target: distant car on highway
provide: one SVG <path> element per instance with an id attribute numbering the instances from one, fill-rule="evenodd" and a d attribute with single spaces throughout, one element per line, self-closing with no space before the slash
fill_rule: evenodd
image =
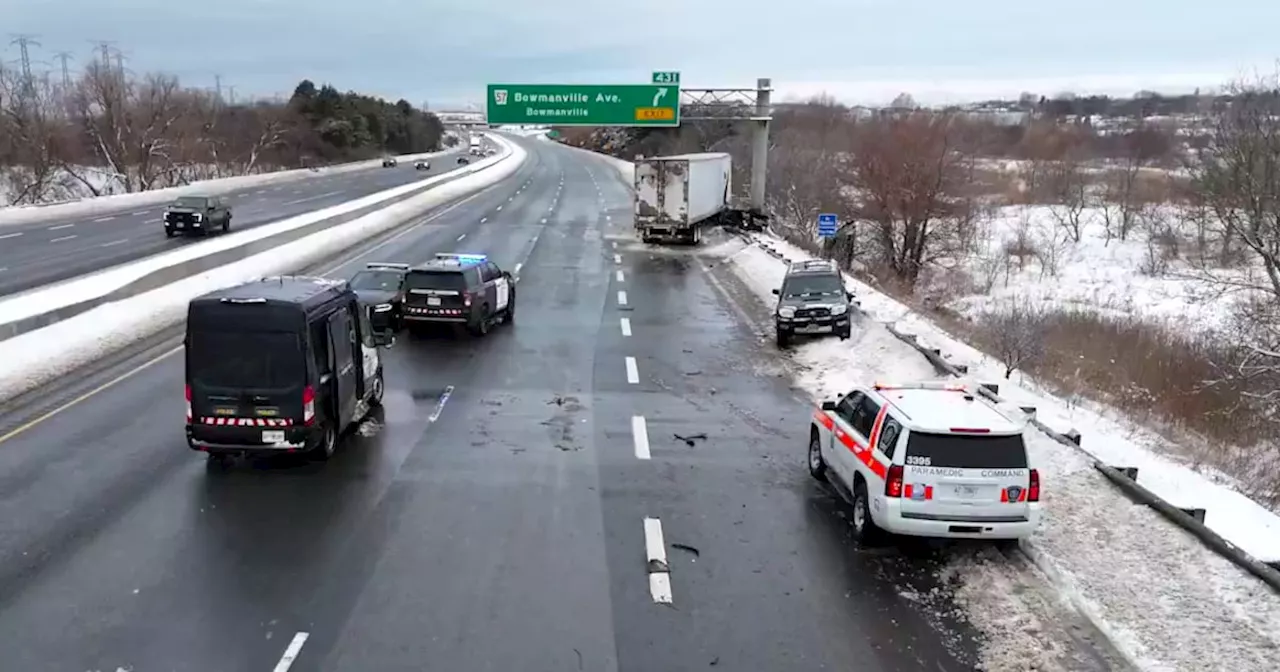
<path id="1" fill-rule="evenodd" d="M 459 156 L 456 162 L 460 165 L 469 164 L 469 158 L 466 156 Z"/>
<path id="2" fill-rule="evenodd" d="M 190 233 L 206 235 L 212 230 L 220 230 L 225 233 L 229 231 L 232 217 L 231 209 L 220 196 L 183 196 L 168 205 L 163 216 L 164 229 L 167 237 Z"/>
<path id="3" fill-rule="evenodd" d="M 411 268 L 409 264 L 394 263 L 370 262 L 350 279 L 350 284 L 362 303 L 370 309 L 371 321 L 374 329 L 399 331 L 403 326 L 403 313 L 405 289 L 405 277 Z"/>
<path id="4" fill-rule="evenodd" d="M 430 170 L 431 166 L 430 162 L 426 160 L 417 160 L 414 165 L 415 170 Z"/>
<path id="5" fill-rule="evenodd" d="M 385 157 L 382 161 L 382 167 L 397 167 L 398 163 L 395 157 Z"/>

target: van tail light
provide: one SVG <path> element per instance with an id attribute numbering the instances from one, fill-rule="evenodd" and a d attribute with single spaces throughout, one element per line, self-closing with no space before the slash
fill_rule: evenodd
<path id="1" fill-rule="evenodd" d="M 470 292 L 463 292 L 463 305 L 466 307 L 471 307 L 472 303 L 472 297 Z"/>
<path id="2" fill-rule="evenodd" d="M 186 421 L 189 425 L 193 421 L 192 394 L 191 386 L 188 383 L 185 387 L 186 415 Z"/>
<path id="3" fill-rule="evenodd" d="M 885 485 L 885 496 L 893 498 L 900 498 L 903 494 L 903 488 L 904 470 L 902 465 L 891 465 L 888 470 Z"/>
<path id="4" fill-rule="evenodd" d="M 1028 499 L 1029 502 L 1038 502 L 1040 498 L 1040 477 L 1037 469 L 1030 469 L 1029 474 Z"/>
<path id="5" fill-rule="evenodd" d="M 313 425 L 315 418 L 315 392 L 313 387 L 309 385 L 303 389 L 303 421 L 304 425 Z"/>

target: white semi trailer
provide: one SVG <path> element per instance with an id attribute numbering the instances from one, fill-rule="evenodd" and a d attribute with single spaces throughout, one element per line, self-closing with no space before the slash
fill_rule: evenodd
<path id="1" fill-rule="evenodd" d="M 702 236 L 702 228 L 726 219 L 730 215 L 741 215 L 730 207 L 732 162 L 728 153 L 699 153 L 660 157 L 639 158 L 635 162 L 634 193 L 634 224 L 643 242 L 699 244 Z"/>

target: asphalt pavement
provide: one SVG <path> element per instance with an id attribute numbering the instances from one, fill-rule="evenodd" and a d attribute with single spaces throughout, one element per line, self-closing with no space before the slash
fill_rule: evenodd
<path id="1" fill-rule="evenodd" d="M 199 237 L 166 238 L 161 221 L 165 203 L 86 217 L 0 226 L 0 296 L 14 293 L 56 282 L 181 247 L 199 241 Z M 336 174 L 319 173 L 314 177 L 281 184 L 245 188 L 224 194 L 233 211 L 232 232 L 241 231 L 360 198 L 374 193 L 431 177 L 458 168 L 455 153 L 432 159 L 430 170 L 416 171 L 411 162 L 402 162 L 392 168 L 378 167 Z"/>
<path id="2" fill-rule="evenodd" d="M 439 251 L 482 252 L 518 275 L 515 324 L 497 327 L 484 339 L 453 335 L 404 336 L 386 355 L 386 407 L 348 438 L 328 464 L 272 459 L 214 471 L 183 442 L 183 363 L 168 344 L 50 391 L 49 405 L 70 401 L 65 410 L 31 425 L 18 410 L 0 420 L 0 648 L 4 669 L 180 671 L 443 670 L 865 670 L 869 672 L 973 669 L 965 628 L 921 607 L 906 594 L 933 590 L 916 560 L 857 547 L 850 539 L 846 506 L 807 476 L 804 450 L 810 409 L 767 364 L 774 354 L 742 320 L 724 284 L 690 254 L 650 252 L 631 238 L 628 193 L 609 166 L 580 152 L 524 139 L 530 158 L 511 179 L 434 213 L 373 251 L 330 270 L 348 276 L 368 261 L 420 261 Z"/>

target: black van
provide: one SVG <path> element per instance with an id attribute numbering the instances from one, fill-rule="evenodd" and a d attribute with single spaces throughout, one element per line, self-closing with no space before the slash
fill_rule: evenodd
<path id="1" fill-rule="evenodd" d="M 381 403 L 385 388 L 379 348 L 389 346 L 395 338 L 388 332 L 375 332 L 354 291 L 347 282 L 308 277 L 278 277 L 264 279 L 205 294 L 189 302 L 185 343 L 186 371 L 186 430 L 189 446 L 220 462 L 232 456 L 253 453 L 308 452 L 322 460 L 333 455 L 340 435 Z"/>

